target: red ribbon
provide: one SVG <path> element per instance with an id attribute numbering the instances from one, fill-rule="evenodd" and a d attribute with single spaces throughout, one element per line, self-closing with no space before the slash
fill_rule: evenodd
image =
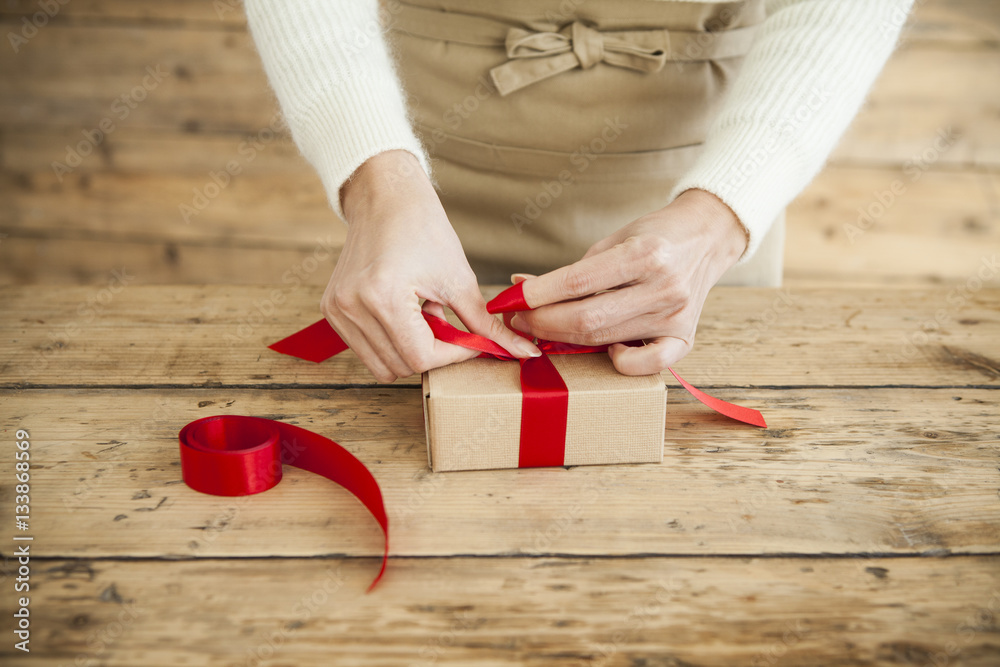
<path id="1" fill-rule="evenodd" d="M 519 467 L 563 466 L 564 459 L 568 390 L 563 380 L 547 355 L 606 352 L 610 345 L 590 346 L 538 339 L 537 345 L 544 355 L 521 361 L 522 410 L 519 451 Z M 320 363 L 348 347 L 325 319 L 320 321 L 270 346 L 275 351 Z M 516 359 L 495 342 L 482 336 L 455 328 L 442 318 L 423 312 L 423 316 L 437 340 L 480 351 L 479 357 L 509 360 Z M 766 422 L 759 411 L 735 405 L 708 395 L 686 382 L 672 369 L 668 369 L 681 384 L 698 400 L 713 410 L 737 421 L 760 427 L 766 427 Z M 523 296 L 523 283 L 519 283 L 502 292 L 486 305 L 490 313 L 504 313 L 507 324 L 515 311 L 531 310 Z M 641 346 L 643 341 L 627 341 L 624 345 Z"/>
<path id="2" fill-rule="evenodd" d="M 283 463 L 321 475 L 342 486 L 359 499 L 380 525 L 384 534 L 384 548 L 381 567 L 368 590 L 372 590 L 384 574 L 388 552 L 389 526 L 380 488 L 374 477 L 361 461 L 332 440 L 303 428 L 268 419 L 244 416 L 225 415 L 201 418 L 188 424 L 179 432 L 182 479 L 194 490 L 211 495 L 230 496 L 252 495 L 272 488 L 281 480 Z M 334 343 L 321 335 L 314 339 L 324 345 Z M 317 335 L 315 330 L 304 339 Z M 314 325 L 308 329 L 322 329 Z"/>
<path id="3" fill-rule="evenodd" d="M 283 463 L 319 474 L 341 485 L 358 498 L 381 526 L 385 538 L 381 567 L 368 590 L 373 590 L 385 571 L 388 554 L 389 526 L 379 485 L 365 465 L 337 443 L 321 435 L 296 426 L 262 418 L 229 415 L 206 417 L 187 424 L 179 433 L 182 478 L 193 490 L 214 495 L 229 496 L 252 495 L 272 488 L 281 480 Z M 521 360 L 522 415 L 520 434 L 519 467 L 562 466 L 564 461 L 568 389 L 548 355 L 604 352 L 609 346 L 588 346 L 540 340 L 536 342 L 543 356 Z M 273 345 L 272 350 L 318 363 L 349 348 L 324 318 Z M 424 312 L 423 316 L 435 337 L 441 341 L 480 351 L 480 357 L 513 361 L 514 357 L 491 339 L 455 328 L 445 320 Z M 725 416 L 760 427 L 767 427 L 760 412 L 731 404 L 700 392 L 669 368 L 670 372 L 696 399 Z M 490 313 L 505 313 L 506 324 L 514 311 L 529 310 L 520 283 L 501 293 L 487 305 Z M 642 341 L 628 341 L 625 345 L 643 345 Z"/>

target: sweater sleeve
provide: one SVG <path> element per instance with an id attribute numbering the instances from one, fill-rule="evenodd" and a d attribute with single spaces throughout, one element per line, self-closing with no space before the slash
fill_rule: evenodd
<path id="1" fill-rule="evenodd" d="M 251 33 L 294 140 L 302 153 L 320 175 L 332 208 L 343 219 L 339 195 L 341 187 L 364 161 L 381 152 L 396 149 L 407 150 L 416 156 L 426 172 L 430 174 L 428 157 L 409 124 L 403 91 L 396 75 L 381 26 L 377 0 L 245 0 L 245 9 Z"/>
<path id="2" fill-rule="evenodd" d="M 740 262 L 751 258 L 775 218 L 816 175 L 862 103 L 868 91 L 892 51 L 913 1 L 909 0 L 768 0 L 766 17 L 721 110 L 709 130 L 703 154 L 672 190 L 671 200 L 688 189 L 699 188 L 715 194 L 735 212 L 748 232 L 749 244 Z"/>

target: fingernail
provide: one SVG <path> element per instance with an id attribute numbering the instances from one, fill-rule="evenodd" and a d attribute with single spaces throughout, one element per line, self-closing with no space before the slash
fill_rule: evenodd
<path id="1" fill-rule="evenodd" d="M 539 357 L 543 354 L 536 348 L 530 344 L 525 341 L 523 344 L 519 343 L 518 346 L 523 354 L 532 357 Z"/>
<path id="2" fill-rule="evenodd" d="M 521 273 L 515 273 L 510 276 L 510 283 L 515 284 L 521 282 L 530 278 L 535 277 L 531 274 Z"/>

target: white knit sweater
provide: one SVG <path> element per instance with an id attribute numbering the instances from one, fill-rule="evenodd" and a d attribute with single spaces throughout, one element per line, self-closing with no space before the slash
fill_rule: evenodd
<path id="1" fill-rule="evenodd" d="M 815 176 L 863 101 L 865 95 L 893 49 L 914 0 L 765 0 L 767 16 L 721 111 L 708 133 L 704 154 L 675 187 L 671 200 L 686 189 L 699 188 L 714 194 L 732 208 L 746 228 L 750 239 L 743 261 L 751 256 L 775 217 Z M 377 0 L 244 0 L 251 32 L 298 147 L 319 173 L 333 208 L 343 218 L 338 195 L 343 184 L 365 160 L 385 150 L 402 149 L 414 153 L 430 176 L 430 160 L 409 124 L 404 96 L 379 25 Z"/>

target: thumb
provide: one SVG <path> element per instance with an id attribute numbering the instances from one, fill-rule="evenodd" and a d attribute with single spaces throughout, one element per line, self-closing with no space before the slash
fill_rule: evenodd
<path id="1" fill-rule="evenodd" d="M 515 357 L 524 358 L 541 356 L 541 353 L 535 345 L 506 327 L 498 318 L 487 311 L 485 300 L 476 288 L 473 292 L 465 292 L 449 305 L 469 331 L 491 339 L 497 343 Z"/>
<path id="2" fill-rule="evenodd" d="M 625 375 L 647 375 L 659 373 L 680 360 L 691 350 L 692 344 L 680 338 L 665 336 L 653 339 L 642 347 L 631 347 L 618 343 L 611 346 L 608 351 L 614 365 L 619 372 Z"/>

